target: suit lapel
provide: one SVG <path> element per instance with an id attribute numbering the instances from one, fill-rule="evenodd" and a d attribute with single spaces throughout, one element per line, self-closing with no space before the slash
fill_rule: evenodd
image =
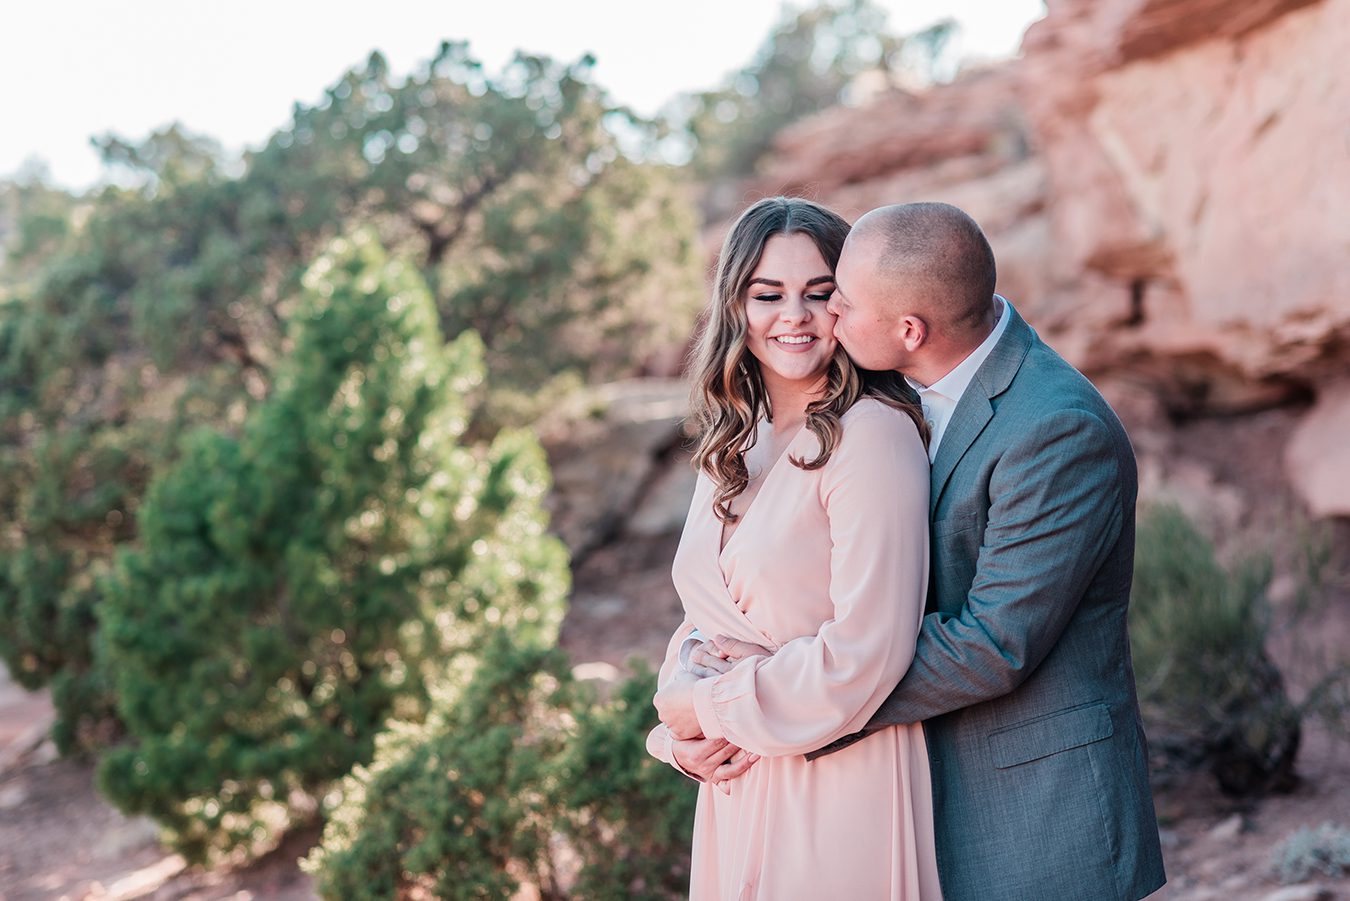
<path id="1" fill-rule="evenodd" d="M 1035 338 L 1035 333 L 1005 300 L 1007 311 L 1011 317 L 1006 330 L 977 372 L 963 395 L 959 400 L 945 431 L 931 470 L 930 515 L 935 511 L 942 494 L 958 464 L 994 416 L 993 399 L 1006 390 L 1019 369 Z"/>
<path id="2" fill-rule="evenodd" d="M 993 416 L 993 408 L 983 391 L 978 390 L 978 380 L 974 380 L 959 402 L 945 431 L 931 470 L 930 514 L 935 511 L 941 494 L 957 464 Z"/>

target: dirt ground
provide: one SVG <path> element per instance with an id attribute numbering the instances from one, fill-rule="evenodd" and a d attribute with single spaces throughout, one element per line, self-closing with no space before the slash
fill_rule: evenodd
<path id="1" fill-rule="evenodd" d="M 57 759 L 42 735 L 51 709 L 43 695 L 29 695 L 7 680 L 0 683 L 0 836 L 0 901 L 172 899 L 274 899 L 292 901 L 315 898 L 310 881 L 295 865 L 317 838 L 314 831 L 293 835 L 277 850 L 247 869 L 206 873 L 186 868 L 182 860 L 157 846 L 153 825 L 145 819 L 123 817 L 94 791 L 92 766 L 86 761 Z M 1270 872 L 1271 849 L 1296 829 L 1329 821 L 1350 825 L 1350 746 L 1311 723 L 1298 761 L 1303 784 L 1291 794 L 1273 797 L 1256 804 L 1239 804 L 1223 797 L 1202 777 L 1157 795 L 1170 883 L 1157 897 L 1166 901 L 1263 901 L 1281 890 Z M 631 556 L 597 553 L 578 573 L 577 595 L 564 631 L 564 642 L 575 660 L 619 667 L 632 655 L 655 661 L 678 618 L 678 604 L 671 589 L 655 577 L 635 578 L 630 566 L 651 574 L 651 561 L 668 558 L 669 542 L 654 541 Z M 1329 646 L 1350 647 L 1350 597 L 1337 601 L 1338 614 L 1321 622 L 1317 635 Z M 1308 892 L 1291 898 L 1350 898 L 1350 879 L 1295 887 Z"/>

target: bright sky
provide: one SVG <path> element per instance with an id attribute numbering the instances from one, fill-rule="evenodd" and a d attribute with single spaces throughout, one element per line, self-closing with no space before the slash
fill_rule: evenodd
<path id="1" fill-rule="evenodd" d="M 678 92 L 714 87 L 726 73 L 744 66 L 780 17 L 782 0 L 523 0 L 386 0 L 360 4 L 347 0 L 139 0 L 129 3 L 100 0 L 44 0 L 11 5 L 0 33 L 0 176 L 12 174 L 28 159 L 44 159 L 57 183 L 82 188 L 99 178 L 99 162 L 88 138 L 110 132 L 135 140 L 175 120 L 194 132 L 212 136 L 234 151 L 258 143 L 287 122 L 293 101 L 314 102 L 345 70 L 363 61 L 373 48 L 384 52 L 396 74 L 407 74 L 430 57 L 442 39 L 468 39 L 472 53 L 494 71 L 518 48 L 570 61 L 589 51 L 597 57 L 595 76 L 615 100 L 649 115 Z M 947 16 L 957 19 L 963 29 L 955 49 L 959 57 L 990 58 L 1014 55 L 1026 25 L 1045 14 L 1041 0 L 877 0 L 889 13 L 892 33 L 915 32 Z"/>

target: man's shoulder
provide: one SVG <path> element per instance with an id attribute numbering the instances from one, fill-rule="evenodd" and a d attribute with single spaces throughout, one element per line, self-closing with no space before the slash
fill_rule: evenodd
<path id="1" fill-rule="evenodd" d="M 1005 394 L 1019 406 L 1026 404 L 1046 414 L 1059 410 L 1067 411 L 1076 410 L 1091 414 L 1112 423 L 1119 423 L 1114 411 L 1091 380 L 1042 340 L 1035 338 L 1032 343 L 1018 371 L 1009 384 Z"/>
<path id="2" fill-rule="evenodd" d="M 1047 446 L 1057 440 L 1054 436 L 1074 434 L 1080 438 L 1095 441 L 1118 459 L 1133 458 L 1133 449 L 1126 430 L 1112 407 L 1087 377 L 1039 338 L 1034 338 L 1016 373 L 1000 396 L 993 401 L 994 411 L 990 437 L 996 447 L 1029 446 Z"/>

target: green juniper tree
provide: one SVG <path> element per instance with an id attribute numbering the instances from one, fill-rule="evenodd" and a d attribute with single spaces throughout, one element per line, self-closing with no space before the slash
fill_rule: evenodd
<path id="1" fill-rule="evenodd" d="M 321 843 L 305 862 L 324 898 L 367 901 L 421 894 L 442 899 L 511 898 L 526 881 L 544 898 L 675 899 L 688 891 L 688 842 L 697 794 L 693 782 L 646 754 L 645 739 L 656 720 L 651 703 L 656 677 L 643 667 L 603 703 L 571 677 L 564 654 L 505 628 L 489 635 L 470 674 L 451 674 L 433 693 L 433 713 L 422 723 L 396 723 L 380 738 L 373 764 L 357 767 L 335 792 Z"/>
<path id="2" fill-rule="evenodd" d="M 406 896 L 418 888 L 425 896 L 446 899 L 512 898 L 525 879 L 538 888 L 542 898 L 563 897 L 550 848 L 552 836 L 563 816 L 564 785 L 554 764 L 571 736 L 570 719 L 578 698 L 562 652 L 501 629 L 486 636 L 477 667 L 462 682 L 449 677 L 438 686 L 436 708 L 424 723 L 396 723 L 380 737 L 374 762 L 356 769 L 334 793 L 338 800 L 327 818 L 322 841 L 305 862 L 324 898 L 363 901 Z"/>
<path id="3" fill-rule="evenodd" d="M 1290 699 L 1283 676 L 1266 650 L 1273 615 L 1266 593 L 1271 578 L 1271 560 L 1264 554 L 1243 559 L 1229 569 L 1219 563 L 1213 546 L 1178 508 L 1167 504 L 1146 508 L 1139 522 L 1129 625 L 1142 714 L 1147 724 L 1156 770 L 1205 768 L 1225 792 L 1239 796 L 1256 796 L 1293 787 L 1304 709 Z"/>
<path id="4" fill-rule="evenodd" d="M 482 380 L 481 346 L 472 332 L 445 344 L 433 302 L 414 266 L 386 259 L 377 242 L 365 235 L 340 242 L 312 268 L 293 311 L 294 348 L 277 368 L 271 394 L 247 414 L 237 436 L 205 426 L 186 435 L 177 461 L 154 479 L 141 508 L 139 540 L 119 553 L 98 612 L 100 661 L 111 678 L 127 741 L 102 755 L 99 786 L 120 808 L 156 817 L 176 847 L 194 859 L 264 841 L 311 797 L 373 754 L 375 737 L 390 717 L 419 720 L 427 711 L 427 677 L 472 647 L 485 624 L 550 637 L 557 627 L 567 583 L 565 551 L 545 530 L 540 501 L 548 480 L 541 450 L 525 433 L 503 432 L 488 449 L 460 443 Z"/>
<path id="5" fill-rule="evenodd" d="M 103 672 L 90 644 L 113 551 L 136 540 L 146 488 L 189 448 L 201 459 L 209 449 L 180 443 L 178 436 L 202 424 L 238 437 L 251 410 L 277 390 L 277 372 L 289 370 L 286 302 L 296 294 L 304 267 L 336 236 L 367 228 L 429 283 L 442 335 L 478 331 L 493 396 L 475 410 L 477 435 L 524 420 L 566 385 L 633 374 L 650 349 L 688 332 L 701 288 L 695 218 L 673 171 L 620 154 L 615 122 L 639 137 L 651 129 L 613 106 L 592 79 L 589 59 L 570 64 L 522 54 L 497 75 L 484 71 L 462 44 L 446 44 L 418 72 L 396 79 L 378 53 L 340 78 L 317 104 L 297 104 L 291 121 L 234 171 L 211 141 L 171 127 L 136 144 L 110 136 L 98 142 L 119 183 L 75 201 L 36 187 L 14 186 L 0 198 L 0 216 L 16 216 L 0 285 L 0 658 L 25 686 L 53 685 L 58 712 L 56 736 L 63 748 L 96 748 L 116 735 L 111 674 Z"/>

